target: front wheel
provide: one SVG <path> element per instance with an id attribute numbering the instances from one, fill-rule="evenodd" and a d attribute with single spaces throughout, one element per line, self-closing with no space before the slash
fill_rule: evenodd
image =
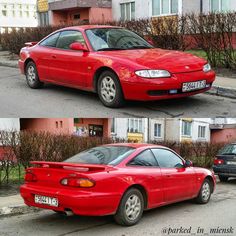
<path id="1" fill-rule="evenodd" d="M 100 76 L 98 80 L 98 87 L 97 89 L 99 97 L 102 103 L 106 106 L 111 108 L 115 108 L 122 107 L 124 104 L 124 98 L 122 89 L 118 78 L 115 73 L 114 73 L 110 71 L 104 71 Z"/>
<path id="2" fill-rule="evenodd" d="M 29 87 L 33 89 L 41 88 L 43 85 L 43 84 L 40 80 L 38 74 L 36 66 L 34 62 L 30 61 L 26 66 L 26 80 Z"/>
<path id="3" fill-rule="evenodd" d="M 205 179 L 201 187 L 198 197 L 196 199 L 197 203 L 201 204 L 205 204 L 209 202 L 211 195 L 212 190 L 211 192 L 212 185 L 211 182 L 207 179 Z"/>
<path id="4" fill-rule="evenodd" d="M 118 209 L 117 212 L 114 217 L 115 220 L 118 224 L 126 226 L 131 226 L 136 224 L 141 218 L 143 213 L 144 207 L 144 199 L 142 194 L 138 189 L 132 188 L 131 187 L 124 195 L 121 201 Z"/>

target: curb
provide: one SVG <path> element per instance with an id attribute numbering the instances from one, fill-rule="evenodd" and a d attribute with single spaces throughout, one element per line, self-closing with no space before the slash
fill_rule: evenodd
<path id="1" fill-rule="evenodd" d="M 213 86 L 212 89 L 206 92 L 207 94 L 219 96 L 224 97 L 236 99 L 236 89 L 224 87 L 217 86 Z"/>
<path id="2" fill-rule="evenodd" d="M 6 207 L 4 207 L 0 208 L 0 218 L 3 217 L 11 216 L 15 215 L 19 215 L 24 214 L 36 212 L 40 211 L 42 209 L 27 206 L 27 205 L 22 204 L 20 205 L 14 205 Z"/>
<path id="3" fill-rule="evenodd" d="M 0 62 L 0 66 L 2 66 L 14 68 L 18 68 L 18 63 L 6 62 L 2 63 L 4 62 Z"/>

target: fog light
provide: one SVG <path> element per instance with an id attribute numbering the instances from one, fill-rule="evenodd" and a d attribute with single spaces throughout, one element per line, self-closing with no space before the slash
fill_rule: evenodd
<path id="1" fill-rule="evenodd" d="M 169 90 L 169 93 L 172 94 L 177 94 L 178 90 Z"/>

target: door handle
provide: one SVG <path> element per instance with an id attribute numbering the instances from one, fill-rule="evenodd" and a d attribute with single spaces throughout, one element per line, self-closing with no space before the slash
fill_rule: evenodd
<path id="1" fill-rule="evenodd" d="M 53 57 L 51 58 L 56 59 L 56 56 L 54 55 L 51 56 Z"/>

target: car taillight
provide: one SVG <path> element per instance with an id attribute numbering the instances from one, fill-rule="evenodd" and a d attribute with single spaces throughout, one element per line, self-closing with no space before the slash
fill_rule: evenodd
<path id="1" fill-rule="evenodd" d="M 36 182 L 37 180 L 36 175 L 30 172 L 26 172 L 24 179 L 26 182 Z"/>
<path id="2" fill-rule="evenodd" d="M 65 186 L 76 187 L 89 188 L 95 186 L 95 182 L 89 179 L 85 178 L 78 178 L 72 177 L 74 178 L 65 178 L 61 180 L 61 184 Z"/>
<path id="3" fill-rule="evenodd" d="M 214 160 L 214 165 L 220 165 L 224 164 L 224 160 L 216 158 Z"/>

